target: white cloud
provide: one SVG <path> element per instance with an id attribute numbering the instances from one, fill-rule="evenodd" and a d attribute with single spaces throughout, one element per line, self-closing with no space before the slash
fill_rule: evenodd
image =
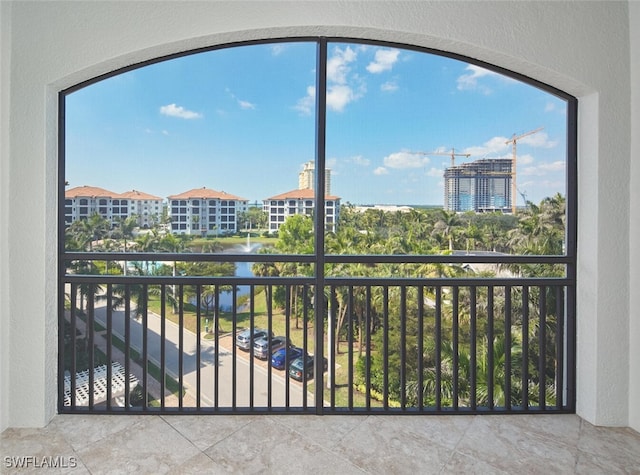
<path id="1" fill-rule="evenodd" d="M 444 173 L 444 171 L 443 170 L 438 168 L 432 167 L 426 174 L 427 176 L 434 177 L 442 177 Z"/>
<path id="2" fill-rule="evenodd" d="M 534 162 L 534 158 L 532 155 L 528 154 L 524 154 L 522 155 L 518 154 L 517 157 L 517 161 L 518 165 L 526 165 L 530 164 Z"/>
<path id="3" fill-rule="evenodd" d="M 256 105 L 248 101 L 240 100 L 238 99 L 237 101 L 241 108 L 246 110 L 248 109 L 252 109 L 250 110 L 256 109 Z"/>
<path id="4" fill-rule="evenodd" d="M 557 109 L 555 103 L 551 102 L 548 102 L 545 106 L 544 111 L 547 112 L 551 112 Z"/>
<path id="5" fill-rule="evenodd" d="M 477 90 L 485 94 L 489 94 L 492 92 L 490 88 L 485 85 L 478 84 L 478 79 L 490 76 L 501 76 L 499 74 L 476 65 L 469 65 L 464 69 L 469 72 L 458 77 L 457 82 L 457 90 Z"/>
<path id="6" fill-rule="evenodd" d="M 507 137 L 497 136 L 490 139 L 480 146 L 472 146 L 464 149 L 463 153 L 467 153 L 473 156 L 485 156 L 491 154 L 498 154 L 506 152 L 510 147 L 506 144 Z"/>
<path id="7" fill-rule="evenodd" d="M 357 53 L 349 47 L 344 48 L 346 49 L 335 48 L 333 56 L 327 60 L 327 77 L 328 81 L 340 84 L 346 84 L 348 75 L 350 71 L 349 63 L 355 61 L 357 57 Z"/>
<path id="8" fill-rule="evenodd" d="M 463 153 L 468 153 L 474 156 L 479 156 L 483 157 L 488 155 L 499 156 L 494 158 L 503 158 L 511 157 L 512 144 L 505 143 L 511 138 L 500 136 L 495 136 L 479 146 L 473 146 L 465 148 Z M 551 141 L 546 133 L 542 132 L 538 132 L 527 136 L 517 140 L 517 146 L 524 145 L 536 148 L 552 148 L 557 145 L 558 141 Z M 531 156 L 518 154 L 519 159 L 534 161 L 533 158 L 525 158 Z"/>
<path id="9" fill-rule="evenodd" d="M 557 141 L 550 141 L 548 135 L 544 132 L 537 132 L 537 133 L 526 136 L 518 140 L 517 145 L 524 144 L 534 147 L 543 148 L 552 148 L 557 145 Z"/>
<path id="10" fill-rule="evenodd" d="M 384 92 L 393 92 L 397 90 L 398 86 L 396 82 L 394 81 L 387 81 L 380 86 L 380 89 Z"/>
<path id="11" fill-rule="evenodd" d="M 349 103 L 360 98 L 364 93 L 362 90 L 356 91 L 350 86 L 342 84 L 336 84 L 328 88 L 326 100 L 328 108 L 337 112 L 342 112 L 346 106 Z"/>
<path id="12" fill-rule="evenodd" d="M 315 86 L 307 86 L 307 95 L 299 99 L 296 104 L 293 108 L 299 112 L 304 115 L 310 115 L 314 108 L 315 104 L 315 97 L 316 91 Z"/>
<path id="13" fill-rule="evenodd" d="M 184 119 L 196 119 L 204 117 L 202 114 L 192 111 L 188 110 L 181 106 L 178 106 L 174 103 L 160 107 L 160 113 L 164 115 L 172 117 L 176 117 Z"/>
<path id="14" fill-rule="evenodd" d="M 162 130 L 162 132 L 161 133 L 166 136 L 170 135 L 168 134 L 170 133 L 166 130 Z"/>
<path id="15" fill-rule="evenodd" d="M 386 175 L 389 173 L 387 169 L 384 167 L 377 167 L 373 172 L 374 174 L 379 176 Z"/>
<path id="16" fill-rule="evenodd" d="M 549 163 L 543 163 L 537 166 L 527 167 L 518 172 L 522 176 L 543 176 L 549 173 L 557 172 L 566 170 L 566 162 L 562 161 L 556 161 Z"/>
<path id="17" fill-rule="evenodd" d="M 251 110 L 256 109 L 256 105 L 248 101 L 239 99 L 229 88 L 225 88 L 225 90 L 234 101 L 239 105 L 241 109 L 247 110 Z"/>
<path id="18" fill-rule="evenodd" d="M 399 50 L 395 49 L 378 49 L 375 54 L 374 61 L 371 62 L 366 68 L 368 72 L 375 74 L 390 70 L 392 69 L 393 65 L 397 62 L 399 54 Z"/>
<path id="19" fill-rule="evenodd" d="M 430 158 L 413 153 L 405 151 L 396 152 L 384 157 L 383 161 L 385 166 L 389 168 L 399 169 L 418 168 L 425 166 L 429 163 L 429 159 Z"/>
<path id="20" fill-rule="evenodd" d="M 370 160 L 369 160 L 365 158 L 360 155 L 349 158 L 348 160 L 357 165 L 363 166 L 367 166 L 370 164 Z"/>
<path id="21" fill-rule="evenodd" d="M 271 46 L 271 52 L 273 56 L 278 56 L 283 52 L 286 50 L 286 45 L 282 43 L 278 43 Z"/>

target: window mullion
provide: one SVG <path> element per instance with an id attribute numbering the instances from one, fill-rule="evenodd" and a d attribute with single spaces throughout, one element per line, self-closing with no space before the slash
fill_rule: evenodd
<path id="1" fill-rule="evenodd" d="M 323 402 L 323 369 L 324 291 L 324 277 L 325 267 L 324 244 L 325 240 L 324 232 L 325 210 L 324 203 L 326 148 L 326 125 L 327 55 L 328 43 L 326 38 L 320 38 L 317 43 L 316 106 L 316 129 L 315 152 L 316 157 L 315 164 L 316 169 L 315 178 L 315 211 L 314 216 L 315 240 L 315 269 L 316 301 L 314 318 L 315 322 L 315 339 L 314 352 L 316 356 L 314 361 L 316 382 L 315 389 L 316 414 L 322 414 Z"/>

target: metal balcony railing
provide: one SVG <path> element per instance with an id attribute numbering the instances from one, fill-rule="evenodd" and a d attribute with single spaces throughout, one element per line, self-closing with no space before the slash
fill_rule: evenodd
<path id="1" fill-rule="evenodd" d="M 574 412 L 575 396 L 575 282 L 572 262 L 564 256 L 324 256 L 323 267 L 335 266 L 321 273 L 312 256 L 260 255 L 105 253 L 65 253 L 60 277 L 59 344 L 59 411 L 66 413 L 314 413 L 408 413 L 412 414 L 473 413 Z M 289 271 L 289 275 L 244 277 L 83 274 L 80 263 L 91 261 L 126 261 L 208 261 L 304 264 L 306 271 Z M 456 277 L 403 277 L 402 266 L 484 264 L 503 266 L 518 264 L 563 268 L 565 277 L 478 277 L 470 272 Z M 261 329 L 274 336 L 281 336 L 299 350 L 286 351 L 280 364 L 258 358 L 253 344 L 241 349 L 236 337 L 246 328 Z M 382 264 L 397 264 L 397 276 L 377 277 L 346 274 L 350 264 L 372 269 Z M 308 356 L 294 364 L 300 354 Z"/>

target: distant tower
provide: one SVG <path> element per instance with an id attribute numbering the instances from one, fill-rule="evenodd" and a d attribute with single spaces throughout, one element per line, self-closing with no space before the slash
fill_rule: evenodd
<path id="1" fill-rule="evenodd" d="M 510 159 L 483 159 L 446 169 L 444 174 L 445 184 L 445 201 L 444 206 L 445 210 L 460 212 L 468 211 L 483 212 L 499 211 L 510 214 L 512 201 L 511 190 L 511 167 L 512 163 Z"/>
<path id="2" fill-rule="evenodd" d="M 298 189 L 315 189 L 315 165 L 314 161 L 309 161 L 304 164 L 303 169 L 299 174 L 299 184 Z M 331 182 L 331 169 L 325 169 L 325 194 L 330 196 Z"/>

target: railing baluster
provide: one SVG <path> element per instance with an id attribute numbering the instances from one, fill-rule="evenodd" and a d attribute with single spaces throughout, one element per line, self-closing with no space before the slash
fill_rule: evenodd
<path id="1" fill-rule="evenodd" d="M 435 310 L 435 377 L 435 400 L 436 408 L 439 412 L 442 408 L 442 288 L 438 285 L 435 289 L 436 293 Z"/>
<path id="2" fill-rule="evenodd" d="M 303 349 L 304 357 L 303 355 L 302 386 L 302 406 L 306 409 L 308 405 L 307 398 L 306 369 L 306 356 L 309 352 L 308 343 L 308 305 L 306 305 L 309 296 L 307 284 L 302 286 L 303 310 L 303 319 L 302 323 L 303 337 Z M 314 349 L 315 358 L 322 357 L 322 355 L 318 355 Z M 322 379 L 316 374 L 316 381 L 321 381 Z"/>
<path id="3" fill-rule="evenodd" d="M 166 373 L 167 369 L 166 368 L 166 301 L 167 297 L 166 292 L 166 285 L 161 285 L 160 300 L 160 307 L 161 311 L 160 318 L 161 331 L 160 340 L 160 366 L 161 376 L 160 387 L 160 407 L 164 410 L 166 404 L 165 395 L 165 391 L 167 386 Z M 175 290 L 172 297 L 175 298 Z"/>
<path id="4" fill-rule="evenodd" d="M 561 409 L 564 403 L 564 393 L 563 389 L 564 383 L 564 313 L 564 287 L 557 286 L 555 287 L 556 297 L 556 313 L 555 336 L 556 353 L 555 370 L 555 383 L 556 409 Z"/>
<path id="5" fill-rule="evenodd" d="M 469 287 L 470 295 L 470 381 L 470 405 L 472 410 L 476 410 L 477 406 L 477 289 L 474 285 Z"/>
<path id="6" fill-rule="evenodd" d="M 504 317 L 505 321 L 504 325 L 505 337 L 505 399 L 505 407 L 507 410 L 511 410 L 511 399 L 512 377 L 512 340 L 511 336 L 512 318 L 512 286 L 505 286 L 505 313 Z"/>
<path id="7" fill-rule="evenodd" d="M 219 369 L 220 361 L 219 357 L 220 339 L 219 326 L 220 328 L 220 292 L 219 285 L 214 285 L 214 299 L 215 303 L 214 312 L 214 345 L 215 349 L 214 364 L 214 407 L 219 409 Z"/>
<path id="8" fill-rule="evenodd" d="M 367 286 L 366 289 L 366 331 L 365 336 L 366 334 L 366 376 L 365 374 L 366 382 L 365 384 L 366 388 L 366 392 L 365 396 L 366 400 L 366 406 L 367 410 L 371 410 L 371 324 L 372 326 L 371 317 L 371 305 L 372 295 L 371 286 Z"/>
<path id="9" fill-rule="evenodd" d="M 400 313 L 399 317 L 400 325 L 400 404 L 402 409 L 406 409 L 406 386 L 407 382 L 406 365 L 406 330 L 407 294 L 405 286 L 400 286 L 400 307 L 399 311 Z"/>
<path id="10" fill-rule="evenodd" d="M 291 335 L 290 329 L 291 311 L 291 286 L 287 285 L 285 288 L 285 328 L 286 336 L 287 342 Z M 285 396 L 285 408 L 290 408 L 290 379 L 288 375 L 288 370 L 290 362 L 289 357 L 289 352 L 286 348 L 284 355 L 284 364 Z"/>
<path id="11" fill-rule="evenodd" d="M 144 307 L 142 317 L 142 359 L 141 363 L 142 369 L 142 377 L 143 397 L 142 406 L 143 410 L 147 410 L 149 388 L 148 381 L 148 367 L 149 363 L 148 352 L 148 343 L 147 339 L 148 331 L 148 312 L 149 300 L 148 285 L 144 284 L 142 288 L 142 293 L 141 298 L 144 303 Z"/>
<path id="12" fill-rule="evenodd" d="M 77 404 L 76 397 L 76 379 L 77 367 L 76 363 L 77 359 L 77 318 L 76 314 L 77 296 L 80 297 L 81 306 L 83 297 L 79 292 L 80 288 L 77 284 L 72 284 L 71 287 L 70 323 L 70 340 L 71 344 L 70 367 L 70 395 L 71 407 L 75 408 Z"/>
<path id="13" fill-rule="evenodd" d="M 348 308 L 347 312 L 348 318 L 348 371 L 348 406 L 350 410 L 353 410 L 353 402 L 354 404 L 353 395 L 354 390 L 353 377 L 353 372 L 354 368 L 353 363 L 353 348 L 354 344 L 353 331 L 353 315 L 355 311 L 354 300 L 354 286 L 348 286 Z"/>
<path id="14" fill-rule="evenodd" d="M 249 352 L 250 356 L 249 367 L 249 407 L 254 408 L 254 362 L 252 356 L 252 345 L 250 345 Z M 271 320 L 272 316 L 271 310 L 272 308 L 272 293 L 273 289 L 270 283 L 264 286 L 264 291 L 266 296 L 266 300 L 268 319 Z M 255 322 L 255 312 L 254 299 L 252 296 L 251 303 L 250 320 L 249 324 L 250 332 L 254 332 Z M 271 380 L 270 363 L 270 357 L 267 370 L 268 374 L 268 408 L 271 403 L 271 388 L 270 384 Z M 237 335 L 233 335 L 235 340 Z"/>
<path id="15" fill-rule="evenodd" d="M 488 371 L 487 379 L 488 397 L 488 407 L 492 410 L 494 407 L 494 381 L 495 377 L 494 372 L 494 286 L 488 286 L 487 301 L 487 320 L 488 318 L 487 339 L 488 342 L 487 347 Z"/>
<path id="16" fill-rule="evenodd" d="M 424 345 L 424 286 L 420 285 L 418 288 L 418 310 L 417 351 L 417 393 L 416 397 L 419 411 L 422 411 L 424 407 L 423 400 L 423 389 L 424 379 L 423 375 L 424 367 L 423 363 Z"/>
<path id="17" fill-rule="evenodd" d="M 383 404 L 384 409 L 388 410 L 389 406 L 388 402 L 389 394 L 388 390 L 389 382 L 389 368 L 388 364 L 389 352 L 389 290 L 388 286 L 383 286 L 383 318 L 384 322 L 383 325 L 384 329 L 383 340 L 384 369 L 383 378 L 383 387 L 384 385 L 383 395 L 384 399 Z"/>
<path id="18" fill-rule="evenodd" d="M 88 357 L 88 407 L 90 411 L 94 409 L 95 366 L 94 349 L 94 333 L 95 329 L 94 325 L 95 321 L 95 303 L 97 286 L 92 284 L 89 287 L 88 299 L 91 299 L 91 305 L 87 307 L 85 326 L 85 336 L 86 346 L 85 351 Z"/>
<path id="19" fill-rule="evenodd" d="M 232 390 L 232 408 L 235 410 L 237 407 L 237 364 L 235 356 L 232 363 L 232 382 L 231 386 Z M 235 286 L 233 286 L 232 297 L 232 320 L 234 323 L 234 328 L 237 320 L 237 309 L 238 305 L 237 298 L 237 294 L 238 288 Z M 235 342 L 232 341 L 233 348 L 235 348 Z M 217 300 L 216 302 L 216 306 L 220 306 Z M 235 331 L 233 334 L 235 335 Z"/>
<path id="20" fill-rule="evenodd" d="M 336 342 L 338 337 L 336 334 L 338 330 L 336 321 L 338 316 L 337 311 L 336 287 L 332 286 L 330 288 L 329 313 L 330 315 L 328 324 L 331 326 L 330 333 L 329 344 L 330 360 L 331 364 L 329 369 L 331 385 L 330 390 L 330 404 L 331 408 L 335 408 L 336 404 L 336 397 L 335 390 L 336 386 L 335 377 L 335 369 L 336 363 L 335 359 L 337 355 L 337 347 Z"/>
<path id="21" fill-rule="evenodd" d="M 453 407 L 456 411 L 459 406 L 459 366 L 460 368 L 459 361 L 459 286 L 455 285 L 452 288 L 452 344 L 453 360 Z"/>
<path id="22" fill-rule="evenodd" d="M 522 388 L 521 393 L 523 410 L 529 410 L 528 393 L 529 378 L 528 371 L 529 338 L 528 332 L 529 320 L 529 289 L 527 285 L 523 285 L 522 288 L 522 382 L 521 380 Z"/>
<path id="23" fill-rule="evenodd" d="M 111 410 L 112 406 L 112 397 L 113 399 L 112 388 L 113 375 L 112 368 L 113 357 L 112 352 L 112 339 L 113 325 L 112 321 L 113 317 L 113 288 L 112 284 L 107 284 L 106 293 L 106 336 L 107 378 L 106 395 L 107 399 L 106 404 L 107 410 Z"/>
<path id="24" fill-rule="evenodd" d="M 184 352 L 183 343 L 184 315 L 184 285 L 179 285 L 179 300 L 178 317 L 179 321 L 178 328 L 178 406 L 181 410 L 183 407 L 183 394 L 184 390 L 183 367 L 183 356 Z"/>
<path id="25" fill-rule="evenodd" d="M 195 334 L 196 346 L 196 388 L 196 406 L 199 410 L 201 406 L 201 319 L 202 297 L 203 287 L 198 284 L 196 295 L 196 330 Z"/>
<path id="26" fill-rule="evenodd" d="M 546 286 L 540 286 L 539 289 L 540 294 L 539 299 L 539 324 L 538 335 L 539 339 L 538 344 L 538 372 L 539 388 L 538 386 L 539 409 L 544 410 L 546 405 L 546 300 L 547 289 Z"/>
<path id="27" fill-rule="evenodd" d="M 237 387 L 238 383 L 237 372 L 237 347 L 235 343 L 235 338 L 238 332 L 237 325 L 237 318 L 232 318 L 232 337 L 230 342 L 232 349 L 232 380 L 231 384 L 232 394 L 232 400 L 231 404 L 234 409 L 237 407 Z M 256 288 L 252 285 L 249 288 L 250 310 L 252 303 L 252 299 Z M 219 350 L 217 344 L 214 349 L 215 353 L 217 354 Z M 218 306 L 218 302 L 216 302 L 216 306 Z M 234 307 L 234 313 L 235 311 L 235 305 Z"/>
<path id="28" fill-rule="evenodd" d="M 124 343 L 125 349 L 125 393 L 124 395 L 125 411 L 129 411 L 130 405 L 130 394 L 131 390 L 130 385 L 130 380 L 129 376 L 131 372 L 130 363 L 131 335 L 131 285 L 125 285 L 125 311 L 124 315 L 125 339 Z"/>

